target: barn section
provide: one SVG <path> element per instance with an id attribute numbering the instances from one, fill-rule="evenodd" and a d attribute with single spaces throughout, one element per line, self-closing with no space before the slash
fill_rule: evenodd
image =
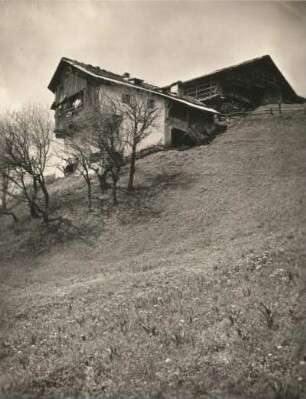
<path id="1" fill-rule="evenodd" d="M 212 107 L 223 113 L 227 113 L 255 108 L 261 105 L 267 104 L 284 103 L 304 103 L 305 99 L 297 95 L 293 89 L 268 54 L 230 67 L 221 69 L 206 75 L 182 82 L 178 82 L 180 95 L 191 97 Z M 168 86 L 169 90 L 172 85 Z"/>
<path id="2" fill-rule="evenodd" d="M 165 126 L 166 144 L 172 147 L 191 146 L 199 144 L 207 141 L 209 136 L 216 130 L 216 114 L 211 112 L 205 112 L 200 108 L 196 108 L 197 103 L 192 106 L 175 101 L 171 101 L 169 98 L 167 105 L 167 112 Z"/>
<path id="3" fill-rule="evenodd" d="M 94 92 L 94 101 L 99 102 L 100 106 L 107 108 L 107 104 L 103 104 L 103 96 L 110 99 L 113 95 L 122 98 L 122 102 L 126 102 L 128 98 L 145 96 L 157 106 L 160 111 L 158 119 L 152 128 L 149 136 L 141 143 L 140 148 L 156 144 L 171 146 L 192 145 L 204 141 L 209 134 L 214 131 L 216 110 L 212 109 L 196 99 L 183 96 L 177 92 L 171 92 L 166 89 L 151 85 L 138 78 L 132 77 L 127 73 L 119 75 L 94 66 L 66 58 L 62 58 L 52 78 L 48 87 L 55 95 L 55 99 L 51 107 L 55 112 L 55 134 L 57 138 L 64 138 L 68 135 L 73 135 L 78 128 L 78 122 L 87 107 L 92 104 Z"/>

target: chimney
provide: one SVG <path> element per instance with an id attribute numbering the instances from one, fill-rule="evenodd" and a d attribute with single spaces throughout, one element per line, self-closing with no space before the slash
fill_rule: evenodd
<path id="1" fill-rule="evenodd" d="M 128 79 L 128 81 L 136 85 L 141 85 L 143 82 L 143 80 L 135 77 L 133 78 Z"/>
<path id="2" fill-rule="evenodd" d="M 179 95 L 180 97 L 183 94 L 182 81 L 178 81 L 176 82 L 175 82 L 169 86 L 169 90 L 171 94 Z"/>
<path id="3" fill-rule="evenodd" d="M 124 79 L 128 80 L 130 77 L 130 73 L 126 72 L 122 75 L 123 79 Z"/>

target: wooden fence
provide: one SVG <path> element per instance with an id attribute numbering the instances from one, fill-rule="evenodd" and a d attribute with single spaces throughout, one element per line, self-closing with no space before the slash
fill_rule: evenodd
<path id="1" fill-rule="evenodd" d="M 252 111 L 237 112 L 228 114 L 221 115 L 224 117 L 228 117 L 228 118 L 240 116 L 247 116 L 252 115 L 250 116 L 265 115 L 275 115 L 286 114 L 291 113 L 306 114 L 306 104 L 281 104 L 280 106 L 277 104 L 269 105 L 261 106 L 258 108 Z"/>

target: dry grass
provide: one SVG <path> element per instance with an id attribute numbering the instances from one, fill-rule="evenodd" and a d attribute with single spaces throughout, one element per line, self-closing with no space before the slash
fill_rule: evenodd
<path id="1" fill-rule="evenodd" d="M 38 236 L 51 237 L 30 224 L 24 232 L 25 215 L 16 229 L 9 220 L 1 228 L 1 252 L 3 257 L 1 290 L 2 294 L 0 360 L 0 392 L 7 397 L 204 397 L 300 398 L 305 397 L 305 285 L 305 230 L 306 153 L 305 116 L 285 117 L 248 118 L 209 145 L 182 152 L 172 151 L 154 154 L 139 161 L 135 195 L 130 197 L 121 189 L 119 208 L 110 207 L 107 197 L 101 199 L 96 191 L 95 213 L 87 214 L 86 197 L 79 178 L 74 177 L 53 183 L 54 213 L 73 219 L 84 235 L 73 240 L 64 235 L 65 243 L 44 242 L 49 250 L 39 254 L 29 249 L 29 242 L 37 242 Z M 124 176 L 119 183 L 124 186 Z"/>

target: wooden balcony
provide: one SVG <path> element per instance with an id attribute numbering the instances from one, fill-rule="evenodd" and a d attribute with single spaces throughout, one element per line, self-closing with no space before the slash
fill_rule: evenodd
<path id="1" fill-rule="evenodd" d="M 69 136 L 72 132 L 73 127 L 74 127 L 79 119 L 83 112 L 83 108 L 77 108 L 71 107 L 73 108 L 60 109 L 56 109 L 55 114 L 55 127 L 54 132 L 56 136 L 56 138 L 64 138 L 65 136 Z"/>

